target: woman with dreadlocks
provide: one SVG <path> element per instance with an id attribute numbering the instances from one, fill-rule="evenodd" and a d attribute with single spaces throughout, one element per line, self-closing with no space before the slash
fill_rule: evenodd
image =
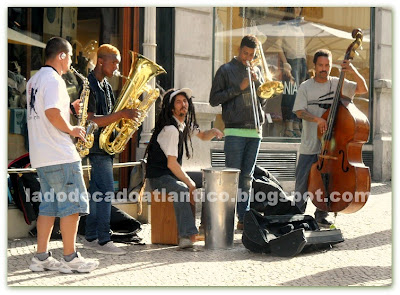
<path id="1" fill-rule="evenodd" d="M 147 149 L 146 184 L 153 190 L 163 191 L 168 194 L 174 195 L 174 208 L 177 222 L 180 248 L 188 248 L 193 246 L 191 239 L 192 235 L 198 234 L 191 208 L 190 201 L 186 196 L 190 196 L 196 188 L 194 181 L 182 170 L 182 164 L 183 150 L 185 149 L 187 158 L 189 159 L 193 150 L 191 138 L 193 134 L 203 140 L 210 140 L 215 137 L 222 138 L 223 134 L 221 131 L 215 128 L 203 132 L 199 130 L 196 119 L 194 106 L 192 100 L 192 91 L 187 88 L 177 89 L 169 89 L 164 95 L 161 111 L 157 120 L 154 132 L 151 138 Z"/>

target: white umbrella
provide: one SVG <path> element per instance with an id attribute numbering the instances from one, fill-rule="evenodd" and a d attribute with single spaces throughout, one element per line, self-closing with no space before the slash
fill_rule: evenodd
<path id="1" fill-rule="evenodd" d="M 299 21 L 283 21 L 275 23 L 270 23 L 249 27 L 217 32 L 215 37 L 242 37 L 247 34 L 255 34 L 263 44 L 269 37 L 278 38 L 303 37 L 305 42 L 305 49 L 308 54 L 313 54 L 318 48 L 326 48 L 337 54 L 343 55 L 353 39 L 351 32 L 348 32 L 337 29 L 321 24 L 301 20 Z M 369 43 L 369 29 L 363 37 L 363 43 Z"/>
<path id="2" fill-rule="evenodd" d="M 235 37 L 242 37 L 247 34 L 254 34 L 261 33 L 266 36 L 277 37 L 298 37 L 302 36 L 307 38 L 328 37 L 336 37 L 346 39 L 353 39 L 350 32 L 348 32 L 330 27 L 325 25 L 302 20 L 300 21 L 283 21 L 276 23 L 269 23 L 256 26 L 234 29 L 215 33 L 217 37 L 226 37 L 230 36 Z M 369 33 L 363 37 L 363 42 L 369 42 Z"/>

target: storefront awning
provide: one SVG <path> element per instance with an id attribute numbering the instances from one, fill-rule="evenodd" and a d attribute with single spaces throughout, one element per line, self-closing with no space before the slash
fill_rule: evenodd
<path id="1" fill-rule="evenodd" d="M 8 41 L 9 43 L 20 44 L 34 46 L 42 48 L 46 48 L 46 44 L 35 39 L 26 35 L 16 31 L 10 28 L 9 27 L 7 31 Z"/>

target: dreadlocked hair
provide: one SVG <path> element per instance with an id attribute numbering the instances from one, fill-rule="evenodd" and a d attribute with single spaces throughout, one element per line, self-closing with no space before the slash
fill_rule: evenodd
<path id="1" fill-rule="evenodd" d="M 170 95 L 178 89 L 170 89 L 164 94 L 163 98 L 161 110 L 157 118 L 153 134 L 151 138 L 148 146 L 146 150 L 146 155 L 150 145 L 156 140 L 155 135 L 158 135 L 165 126 L 169 125 L 173 125 L 178 128 L 177 122 L 173 117 L 172 111 L 174 107 L 176 96 L 174 96 L 170 102 Z M 186 126 L 183 132 L 183 140 L 187 159 L 189 159 L 193 153 L 193 149 L 191 135 L 191 131 L 199 127 L 196 118 L 195 112 L 195 108 L 191 97 L 187 97 L 187 96 L 184 92 L 178 94 L 181 94 L 187 98 L 188 102 L 188 111 L 184 122 Z M 190 145 L 190 151 L 189 148 L 189 143 Z"/>

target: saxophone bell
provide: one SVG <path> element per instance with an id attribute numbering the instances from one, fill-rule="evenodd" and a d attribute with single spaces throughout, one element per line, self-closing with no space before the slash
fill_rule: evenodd
<path id="1" fill-rule="evenodd" d="M 98 127 L 97 123 L 94 122 L 90 120 L 88 120 L 88 122 L 86 130 L 86 134 L 91 134 L 95 132 L 98 128 Z"/>

